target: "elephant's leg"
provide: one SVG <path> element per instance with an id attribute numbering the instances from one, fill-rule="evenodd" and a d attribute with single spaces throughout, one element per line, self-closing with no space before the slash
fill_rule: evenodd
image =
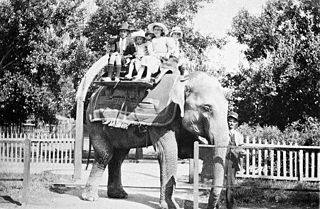
<path id="1" fill-rule="evenodd" d="M 82 198 L 85 200 L 90 201 L 94 201 L 98 199 L 98 188 L 101 181 L 101 178 L 107 165 L 112 157 L 113 153 L 113 150 L 111 146 L 107 141 L 107 140 L 103 138 L 100 136 L 95 136 L 92 140 L 92 144 L 94 148 L 95 152 L 95 161 L 94 163 L 87 182 L 85 188 L 84 192 L 82 194 Z"/>
<path id="2" fill-rule="evenodd" d="M 128 194 L 124 191 L 121 180 L 121 166 L 125 158 L 129 151 L 129 149 L 115 149 L 114 152 L 113 156 L 108 165 L 108 197 L 113 198 L 127 198 Z"/>
<path id="3" fill-rule="evenodd" d="M 165 133 L 161 134 L 159 138 L 159 132 L 152 136 L 152 133 L 150 133 L 150 137 L 156 137 L 160 139 L 154 143 L 157 151 L 160 168 L 160 208 L 178 208 L 178 206 L 174 199 L 172 198 L 176 184 L 176 179 L 175 181 L 177 169 L 178 157 L 177 142 L 175 137 L 175 133 L 172 131 L 165 130 Z"/>

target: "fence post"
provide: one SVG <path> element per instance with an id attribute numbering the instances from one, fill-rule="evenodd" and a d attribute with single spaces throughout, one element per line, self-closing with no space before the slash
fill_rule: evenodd
<path id="1" fill-rule="evenodd" d="M 303 150 L 301 150 L 303 149 L 299 150 L 299 179 L 298 177 L 299 181 L 301 181 L 303 180 Z"/>
<path id="2" fill-rule="evenodd" d="M 30 181 L 30 156 L 31 140 L 28 138 L 25 139 L 24 156 L 24 168 L 23 187 L 22 202 L 24 205 L 28 204 L 29 185 Z"/>
<path id="3" fill-rule="evenodd" d="M 189 183 L 194 183 L 194 159 L 189 159 Z"/>
<path id="4" fill-rule="evenodd" d="M 194 157 L 193 161 L 194 165 L 194 171 L 193 175 L 194 183 L 193 200 L 193 207 L 194 209 L 198 209 L 198 205 L 199 187 L 199 142 L 195 141 L 197 142 L 194 142 Z"/>

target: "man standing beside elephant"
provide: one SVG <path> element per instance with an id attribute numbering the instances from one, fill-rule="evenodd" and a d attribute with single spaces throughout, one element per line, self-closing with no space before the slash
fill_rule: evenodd
<path id="1" fill-rule="evenodd" d="M 239 163 L 242 156 L 244 156 L 245 152 L 243 149 L 234 147 L 229 149 L 227 154 L 226 161 L 227 186 L 226 194 L 227 204 L 227 209 L 232 209 L 235 202 L 233 192 L 233 188 L 235 181 L 236 176 L 236 172 L 239 171 L 241 167 Z M 228 114 L 228 122 L 230 141 L 229 145 L 232 146 L 242 146 L 244 143 L 244 138 L 242 134 L 237 130 L 238 126 L 238 115 L 236 112 L 230 111 Z"/>

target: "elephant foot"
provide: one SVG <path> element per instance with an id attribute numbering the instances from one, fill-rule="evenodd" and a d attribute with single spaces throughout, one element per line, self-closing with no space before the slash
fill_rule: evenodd
<path id="1" fill-rule="evenodd" d="M 128 195 L 124 190 L 123 188 L 108 188 L 107 193 L 108 197 L 110 198 L 125 199 L 129 196 Z"/>
<path id="2" fill-rule="evenodd" d="M 163 209 L 179 209 L 179 207 L 177 203 L 173 200 L 171 200 L 167 202 L 163 200 L 164 201 L 160 201 L 160 208 Z"/>
<path id="3" fill-rule="evenodd" d="M 208 205 L 207 209 L 220 209 L 220 204 L 215 205 L 217 206 L 211 207 Z"/>
<path id="4" fill-rule="evenodd" d="M 168 204 L 164 201 L 160 201 L 160 208 L 163 209 L 168 209 Z"/>
<path id="5" fill-rule="evenodd" d="M 99 199 L 98 192 L 96 191 L 91 190 L 93 189 L 86 188 L 84 192 L 83 192 L 81 196 L 83 200 L 90 201 L 97 201 Z"/>

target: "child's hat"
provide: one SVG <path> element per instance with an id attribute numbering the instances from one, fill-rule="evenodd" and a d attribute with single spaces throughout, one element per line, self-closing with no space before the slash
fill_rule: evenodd
<path id="1" fill-rule="evenodd" d="M 150 34 L 154 35 L 153 31 L 148 29 L 147 29 L 145 33 L 145 37 L 146 36 Z"/>
<path id="2" fill-rule="evenodd" d="M 165 35 L 167 35 L 169 32 L 168 28 L 162 23 L 160 23 L 156 22 L 156 23 L 149 24 L 148 26 L 148 30 L 152 31 L 154 34 L 154 30 L 153 30 L 155 26 L 161 27 L 162 28 Z"/>
<path id="3" fill-rule="evenodd" d="M 183 33 L 180 27 L 179 26 L 175 26 L 177 27 L 172 28 L 172 30 L 170 34 L 171 37 L 173 33 L 176 33 L 180 34 L 181 37 L 183 34 Z"/>
<path id="4" fill-rule="evenodd" d="M 131 35 L 132 38 L 141 37 L 145 38 L 145 32 L 142 30 L 138 30 L 140 31 L 133 32 Z"/>

